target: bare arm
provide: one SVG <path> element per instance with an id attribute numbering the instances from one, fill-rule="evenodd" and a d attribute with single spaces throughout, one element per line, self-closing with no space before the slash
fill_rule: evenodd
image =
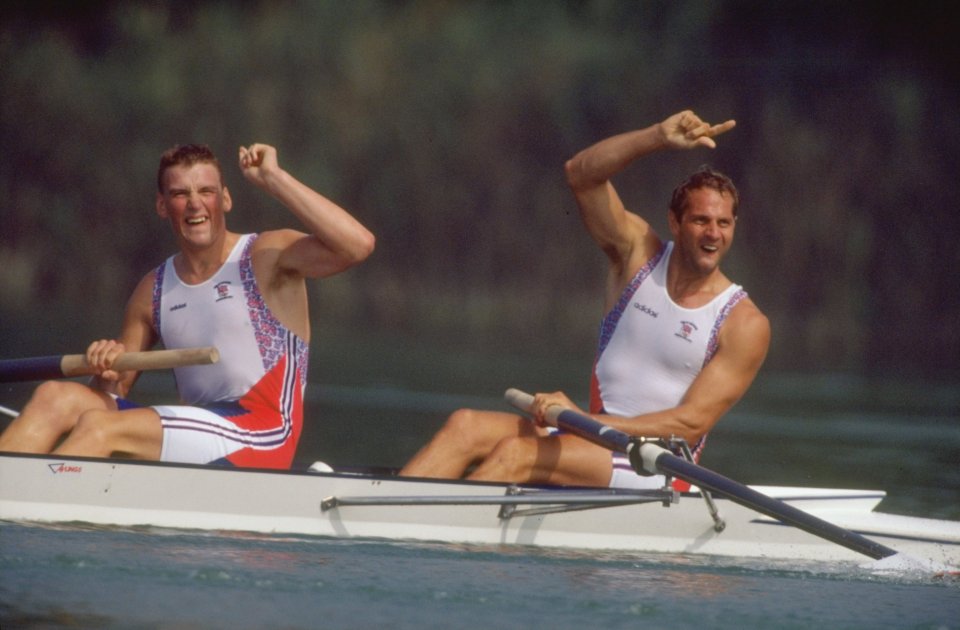
<path id="1" fill-rule="evenodd" d="M 750 300 L 744 300 L 732 311 L 720 334 L 718 352 L 692 383 L 680 404 L 674 408 L 627 418 L 604 415 L 593 415 L 601 422 L 631 435 L 650 437 L 681 437 L 693 444 L 709 431 L 726 412 L 744 395 L 756 376 L 766 356 L 770 339 L 769 321 Z M 582 412 L 563 394 L 559 392 L 551 394 L 536 394 L 534 418 L 541 424 L 545 423 L 544 416 L 547 408 L 556 404 Z"/>
<path id="2" fill-rule="evenodd" d="M 87 349 L 87 360 L 89 364 L 100 368 L 100 374 L 92 379 L 91 385 L 103 391 L 123 397 L 128 394 L 140 373 L 135 371 L 127 371 L 120 373 L 110 369 L 114 362 L 123 352 L 149 350 L 158 340 L 152 325 L 152 293 L 155 274 L 150 271 L 138 284 L 128 302 L 125 312 L 119 340 L 100 340 L 92 342 Z"/>
<path id="3" fill-rule="evenodd" d="M 276 273 L 285 273 L 307 278 L 319 278 L 333 275 L 361 262 L 372 253 L 375 242 L 373 234 L 341 207 L 296 179 L 278 165 L 276 149 L 264 144 L 254 144 L 249 147 L 241 147 L 239 151 L 240 166 L 245 178 L 284 204 L 305 226 L 310 235 L 297 235 L 289 230 L 275 237 L 283 249 L 276 260 Z"/>
<path id="4" fill-rule="evenodd" d="M 663 149 L 690 149 L 698 147 L 716 148 L 713 137 L 734 128 L 736 121 L 730 120 L 718 125 L 710 125 L 688 110 L 674 115 L 659 123 L 646 128 L 621 134 L 605 139 L 578 153 L 565 164 L 566 179 L 577 201 L 582 218 L 589 233 L 609 258 L 614 285 L 618 286 L 652 255 L 660 245 L 660 241 L 647 222 L 637 215 L 627 211 L 610 180 L 637 159 Z"/>
<path id="5" fill-rule="evenodd" d="M 750 302 L 742 302 L 731 313 L 720 334 L 720 343 L 717 353 L 704 368 L 688 389 L 681 403 L 676 408 L 623 420 L 616 420 L 613 426 L 631 434 L 663 437 L 678 436 L 693 444 L 709 431 L 744 395 L 754 380 L 767 354 L 770 338 L 769 320 Z"/>

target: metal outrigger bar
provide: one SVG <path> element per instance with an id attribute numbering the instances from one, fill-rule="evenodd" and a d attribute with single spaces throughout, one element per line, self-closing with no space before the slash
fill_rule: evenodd
<path id="1" fill-rule="evenodd" d="M 500 505 L 499 519 L 508 519 L 514 516 L 521 516 L 590 509 L 623 505 L 653 502 L 678 502 L 678 493 L 670 488 L 647 490 L 588 489 L 547 489 L 525 488 L 512 485 L 507 488 L 505 495 L 372 496 L 331 496 L 323 499 L 320 506 L 322 511 L 347 506 L 421 506 L 444 505 Z M 517 506 L 539 506 L 521 509 Z"/>
<path id="2" fill-rule="evenodd" d="M 531 488 L 512 485 L 507 487 L 504 495 L 419 495 L 397 496 L 330 496 L 323 499 L 320 505 L 322 511 L 348 506 L 425 506 L 448 505 L 496 505 L 500 507 L 497 518 L 504 520 L 517 516 L 526 516 L 566 512 L 642 503 L 660 502 L 665 507 L 679 502 L 679 492 L 673 489 L 673 477 L 666 473 L 663 487 L 656 489 L 589 488 Z M 633 438 L 635 447 L 651 441 L 680 455 L 687 461 L 695 463 L 688 444 L 681 438 L 672 437 L 668 440 L 648 438 Z M 699 488 L 713 522 L 713 529 L 720 533 L 727 527 L 709 491 Z M 639 470 L 640 474 L 649 475 L 647 471 Z"/>

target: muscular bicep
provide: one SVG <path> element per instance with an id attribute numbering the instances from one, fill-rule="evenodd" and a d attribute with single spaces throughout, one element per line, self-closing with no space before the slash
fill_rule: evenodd
<path id="1" fill-rule="evenodd" d="M 617 300 L 623 289 L 640 267 L 653 256 L 662 244 L 658 236 L 647 222 L 638 215 L 627 210 L 610 182 L 586 190 L 574 190 L 584 225 L 591 237 L 605 254 L 609 263 L 605 294 L 605 307 L 608 311 Z"/>
<path id="2" fill-rule="evenodd" d="M 574 190 L 582 221 L 591 237 L 604 252 L 613 264 L 625 265 L 636 242 L 650 228 L 641 218 L 628 212 L 612 184 L 608 181 L 589 188 L 582 188 Z"/>
<path id="3" fill-rule="evenodd" d="M 690 386 L 680 405 L 691 411 L 687 417 L 696 424 L 695 430 L 702 434 L 710 430 L 716 423 L 749 389 L 765 359 L 769 345 L 770 329 L 768 320 L 750 301 L 735 308 L 721 331 L 720 342 L 717 352 Z"/>
<path id="4" fill-rule="evenodd" d="M 262 245 L 258 241 L 258 249 L 263 250 L 272 249 L 274 253 L 272 257 L 273 277 L 296 276 L 303 278 L 325 278 L 341 272 L 356 264 L 356 259 L 336 249 L 332 248 L 315 236 L 293 230 L 278 230 L 261 235 L 259 241 L 264 241 Z"/>

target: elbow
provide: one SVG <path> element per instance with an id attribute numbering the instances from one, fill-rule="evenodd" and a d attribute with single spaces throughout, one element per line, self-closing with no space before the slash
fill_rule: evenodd
<path id="1" fill-rule="evenodd" d="M 564 167 L 564 173 L 567 185 L 574 191 L 582 188 L 583 174 L 582 160 L 581 160 L 579 154 L 565 162 Z"/>
<path id="2" fill-rule="evenodd" d="M 374 251 L 376 244 L 376 238 L 372 233 L 364 228 L 353 240 L 349 248 L 344 250 L 341 255 L 341 259 L 343 264 L 343 269 L 349 268 L 359 264 L 366 260 Z"/>
<path id="3" fill-rule="evenodd" d="M 720 417 L 710 413 L 694 413 L 682 414 L 677 418 L 678 424 L 675 436 L 683 439 L 692 446 L 708 434 L 715 425 Z"/>
<path id="4" fill-rule="evenodd" d="M 376 246 L 376 237 L 369 231 L 366 230 L 359 242 L 356 251 L 356 263 L 364 262 L 374 251 Z"/>
<path id="5" fill-rule="evenodd" d="M 566 161 L 564 165 L 564 172 L 567 185 L 577 197 L 604 185 L 608 180 L 598 172 L 589 156 L 581 152 Z"/>
<path id="6" fill-rule="evenodd" d="M 328 258 L 318 261 L 319 266 L 315 272 L 304 274 L 310 277 L 326 277 L 344 272 L 364 262 L 374 252 L 376 241 L 374 235 L 368 231 L 364 230 L 347 244 L 345 244 L 335 252 L 332 258 Z"/>
<path id="7" fill-rule="evenodd" d="M 688 428 L 678 436 L 684 439 L 689 445 L 693 446 L 697 444 L 709 431 L 695 428 Z"/>

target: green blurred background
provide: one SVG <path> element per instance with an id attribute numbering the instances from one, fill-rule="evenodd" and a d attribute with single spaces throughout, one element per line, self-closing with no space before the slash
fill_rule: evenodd
<path id="1" fill-rule="evenodd" d="M 116 334 L 126 298 L 139 278 L 173 250 L 169 229 L 153 212 L 158 155 L 172 143 L 207 142 L 220 154 L 235 203 L 230 226 L 238 232 L 297 225 L 284 209 L 245 182 L 235 165 L 237 146 L 260 140 L 277 146 L 281 165 L 355 214 L 378 235 L 377 251 L 363 266 L 311 286 L 314 332 L 311 380 L 343 405 L 353 387 L 498 396 L 504 386 L 567 390 L 584 397 L 600 314 L 604 258 L 584 232 L 563 178 L 562 163 L 580 149 L 608 135 L 648 125 L 688 106 L 710 121 L 738 120 L 717 150 L 662 154 L 638 164 L 615 181 L 629 207 L 646 215 L 663 234 L 668 193 L 690 170 L 707 161 L 735 178 L 743 196 L 736 243 L 725 269 L 771 318 L 774 337 L 763 375 L 743 404 L 775 397 L 783 403 L 833 407 L 832 388 L 843 387 L 843 405 L 853 408 L 931 409 L 955 433 L 960 397 L 960 256 L 956 184 L 960 166 L 957 15 L 950 2 L 583 1 L 418 1 L 54 2 L 6 3 L 0 14 L 0 350 L 4 358 L 81 351 L 91 339 Z M 432 425 L 408 438 L 404 458 Z"/>

